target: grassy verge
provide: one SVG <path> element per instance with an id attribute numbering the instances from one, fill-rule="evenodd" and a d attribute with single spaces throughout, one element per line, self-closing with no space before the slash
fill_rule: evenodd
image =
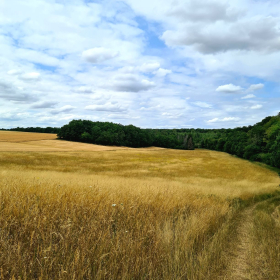
<path id="1" fill-rule="evenodd" d="M 276 197 L 266 201 L 262 203 L 257 206 L 254 212 L 254 220 L 252 232 L 253 239 L 252 240 L 252 263 L 251 263 L 253 275 L 252 274 L 253 279 L 280 279 L 280 210 L 280 197 Z"/>

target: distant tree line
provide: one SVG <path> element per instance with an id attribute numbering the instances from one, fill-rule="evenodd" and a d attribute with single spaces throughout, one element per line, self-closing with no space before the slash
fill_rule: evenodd
<path id="1" fill-rule="evenodd" d="M 249 160 L 262 162 L 272 166 L 280 168 L 280 113 L 276 116 L 269 116 L 253 126 L 244 127 L 240 127 L 233 129 L 217 129 L 201 131 L 200 134 L 196 140 L 199 147 L 213 150 L 222 151 L 235 155 L 242 158 L 249 159 Z"/>
<path id="2" fill-rule="evenodd" d="M 44 128 L 36 127 L 21 128 L 17 127 L 9 130 L 31 132 L 55 133 L 62 139 L 96 144 L 135 147 L 146 147 L 153 146 L 176 149 L 182 149 L 191 150 L 195 148 L 203 148 L 230 153 L 239 157 L 255 161 L 263 162 L 269 165 L 280 168 L 280 113 L 276 116 L 271 116 L 267 117 L 260 122 L 252 126 L 248 126 L 238 127 L 234 129 L 193 129 L 141 129 L 132 125 L 124 126 L 124 125 L 107 122 L 94 122 L 87 120 L 73 120 L 61 128 L 51 127 Z"/>
<path id="3" fill-rule="evenodd" d="M 2 127 L 1 131 L 2 130 L 17 131 L 28 132 L 47 133 L 56 134 L 60 131 L 60 128 L 56 127 L 48 127 L 44 128 L 40 127 L 29 127 L 25 128 L 21 127 L 16 127 L 18 128 L 4 129 Z"/>
<path id="4" fill-rule="evenodd" d="M 111 145 L 133 147 L 145 147 L 154 146 L 167 148 L 193 150 L 194 148 L 193 139 L 191 134 L 179 133 L 175 130 L 142 129 L 131 125 L 126 126 L 109 122 L 93 122 L 89 120 L 72 120 L 68 124 L 63 126 L 58 133 L 58 137 L 62 139 L 104 145 Z"/>

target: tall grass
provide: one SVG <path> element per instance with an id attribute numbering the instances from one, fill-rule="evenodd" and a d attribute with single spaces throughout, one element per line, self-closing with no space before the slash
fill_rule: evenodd
<path id="1" fill-rule="evenodd" d="M 280 279 L 280 199 L 278 196 L 277 198 L 271 199 L 258 205 L 254 212 L 254 218 L 252 230 L 251 251 L 252 261 L 251 259 L 252 275 L 252 279 Z M 253 245 L 257 244 L 257 246 Z"/>
<path id="2" fill-rule="evenodd" d="M 106 187 L 106 178 L 104 183 L 84 186 L 79 182 L 83 176 L 63 176 L 59 174 L 49 173 L 51 179 L 47 179 L 45 174 L 36 173 L 36 178 L 33 172 L 21 172 L 12 176 L 7 172 L 1 188 L 1 213 L 0 220 L 1 230 L 0 234 L 1 248 L 0 265 L 4 279 L 11 277 L 54 279 L 58 278 L 67 279 L 93 279 L 172 279 L 175 274 L 178 278 L 187 276 L 197 278 L 199 271 L 199 257 L 202 253 L 207 242 L 221 226 L 226 217 L 229 207 L 228 202 L 218 200 L 214 198 L 198 197 L 188 193 L 187 189 L 176 188 L 143 186 L 141 190 L 134 190 L 129 182 L 124 182 L 122 187 L 116 186 Z"/>
<path id="3" fill-rule="evenodd" d="M 0 206 L 0 278 L 5 279 L 203 279 L 217 279 L 220 270 L 226 266 L 225 260 L 222 256 L 231 228 L 231 219 L 234 215 L 236 208 L 232 207 L 234 198 L 249 199 L 259 194 L 275 190 L 277 178 L 273 172 L 247 162 L 219 153 L 200 150 L 196 151 L 146 150 L 134 150 L 90 153 L 86 152 L 53 153 L 31 152 L 0 152 L 1 171 Z"/>

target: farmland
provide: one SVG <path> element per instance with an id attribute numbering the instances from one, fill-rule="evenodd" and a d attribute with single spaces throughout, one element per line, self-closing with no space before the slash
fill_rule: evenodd
<path id="1" fill-rule="evenodd" d="M 277 173 L 264 167 L 221 152 L 200 149 L 186 151 L 155 148 L 138 148 L 112 147 L 57 140 L 54 134 L 44 134 L 0 131 L 0 215 L 0 279 L 85 279 L 235 279 L 248 273 L 257 279 L 277 279 L 279 272 L 277 265 L 280 250 L 278 241 L 280 220 L 277 194 L 279 179 Z M 246 249 L 242 251 L 238 246 L 249 236 Z M 244 258 L 248 259 L 245 268 L 238 265 Z M 273 247 L 270 251 L 264 241 L 268 238 Z M 254 246 L 258 242 L 263 246 Z"/>

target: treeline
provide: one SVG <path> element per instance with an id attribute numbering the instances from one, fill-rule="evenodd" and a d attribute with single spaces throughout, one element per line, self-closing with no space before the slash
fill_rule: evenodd
<path id="1" fill-rule="evenodd" d="M 184 133 L 179 133 L 175 130 L 141 129 L 132 125 L 128 125 L 126 126 L 109 122 L 93 122 L 89 120 L 73 120 L 68 124 L 63 126 L 58 133 L 58 137 L 62 139 L 104 145 L 111 145 L 133 147 L 145 147 L 154 146 L 167 148 L 192 150 L 194 147 L 192 135 Z"/>
<path id="2" fill-rule="evenodd" d="M 217 129 L 201 131 L 199 138 L 197 143 L 199 147 L 213 150 L 222 151 L 235 155 L 242 158 L 249 159 L 249 160 L 262 162 L 272 166 L 280 168 L 280 113 L 276 116 L 269 116 L 253 126 L 244 127 L 240 127 L 233 129 Z"/>
<path id="3" fill-rule="evenodd" d="M 44 128 L 40 127 L 29 127 L 25 128 L 21 127 L 16 127 L 18 128 L 5 129 L 1 129 L 1 130 L 18 131 L 26 132 L 30 132 L 45 133 L 58 134 L 60 130 L 60 128 L 56 127 L 48 127 Z"/>
<path id="4" fill-rule="evenodd" d="M 245 126 L 232 129 L 148 129 L 141 129 L 132 125 L 124 126 L 124 125 L 107 122 L 94 122 L 87 120 L 73 120 L 61 128 L 53 127 L 45 127 L 47 128 L 35 127 L 21 128 L 19 127 L 10 129 L 10 130 L 18 131 L 48 133 L 56 133 L 60 139 L 105 145 L 111 145 L 133 147 L 146 147 L 153 146 L 176 149 L 182 149 L 191 150 L 195 148 L 203 148 L 226 152 L 248 160 L 263 162 L 269 165 L 280 168 L 280 113 L 276 116 L 271 116 L 267 117 L 260 122 L 252 126 Z"/>

